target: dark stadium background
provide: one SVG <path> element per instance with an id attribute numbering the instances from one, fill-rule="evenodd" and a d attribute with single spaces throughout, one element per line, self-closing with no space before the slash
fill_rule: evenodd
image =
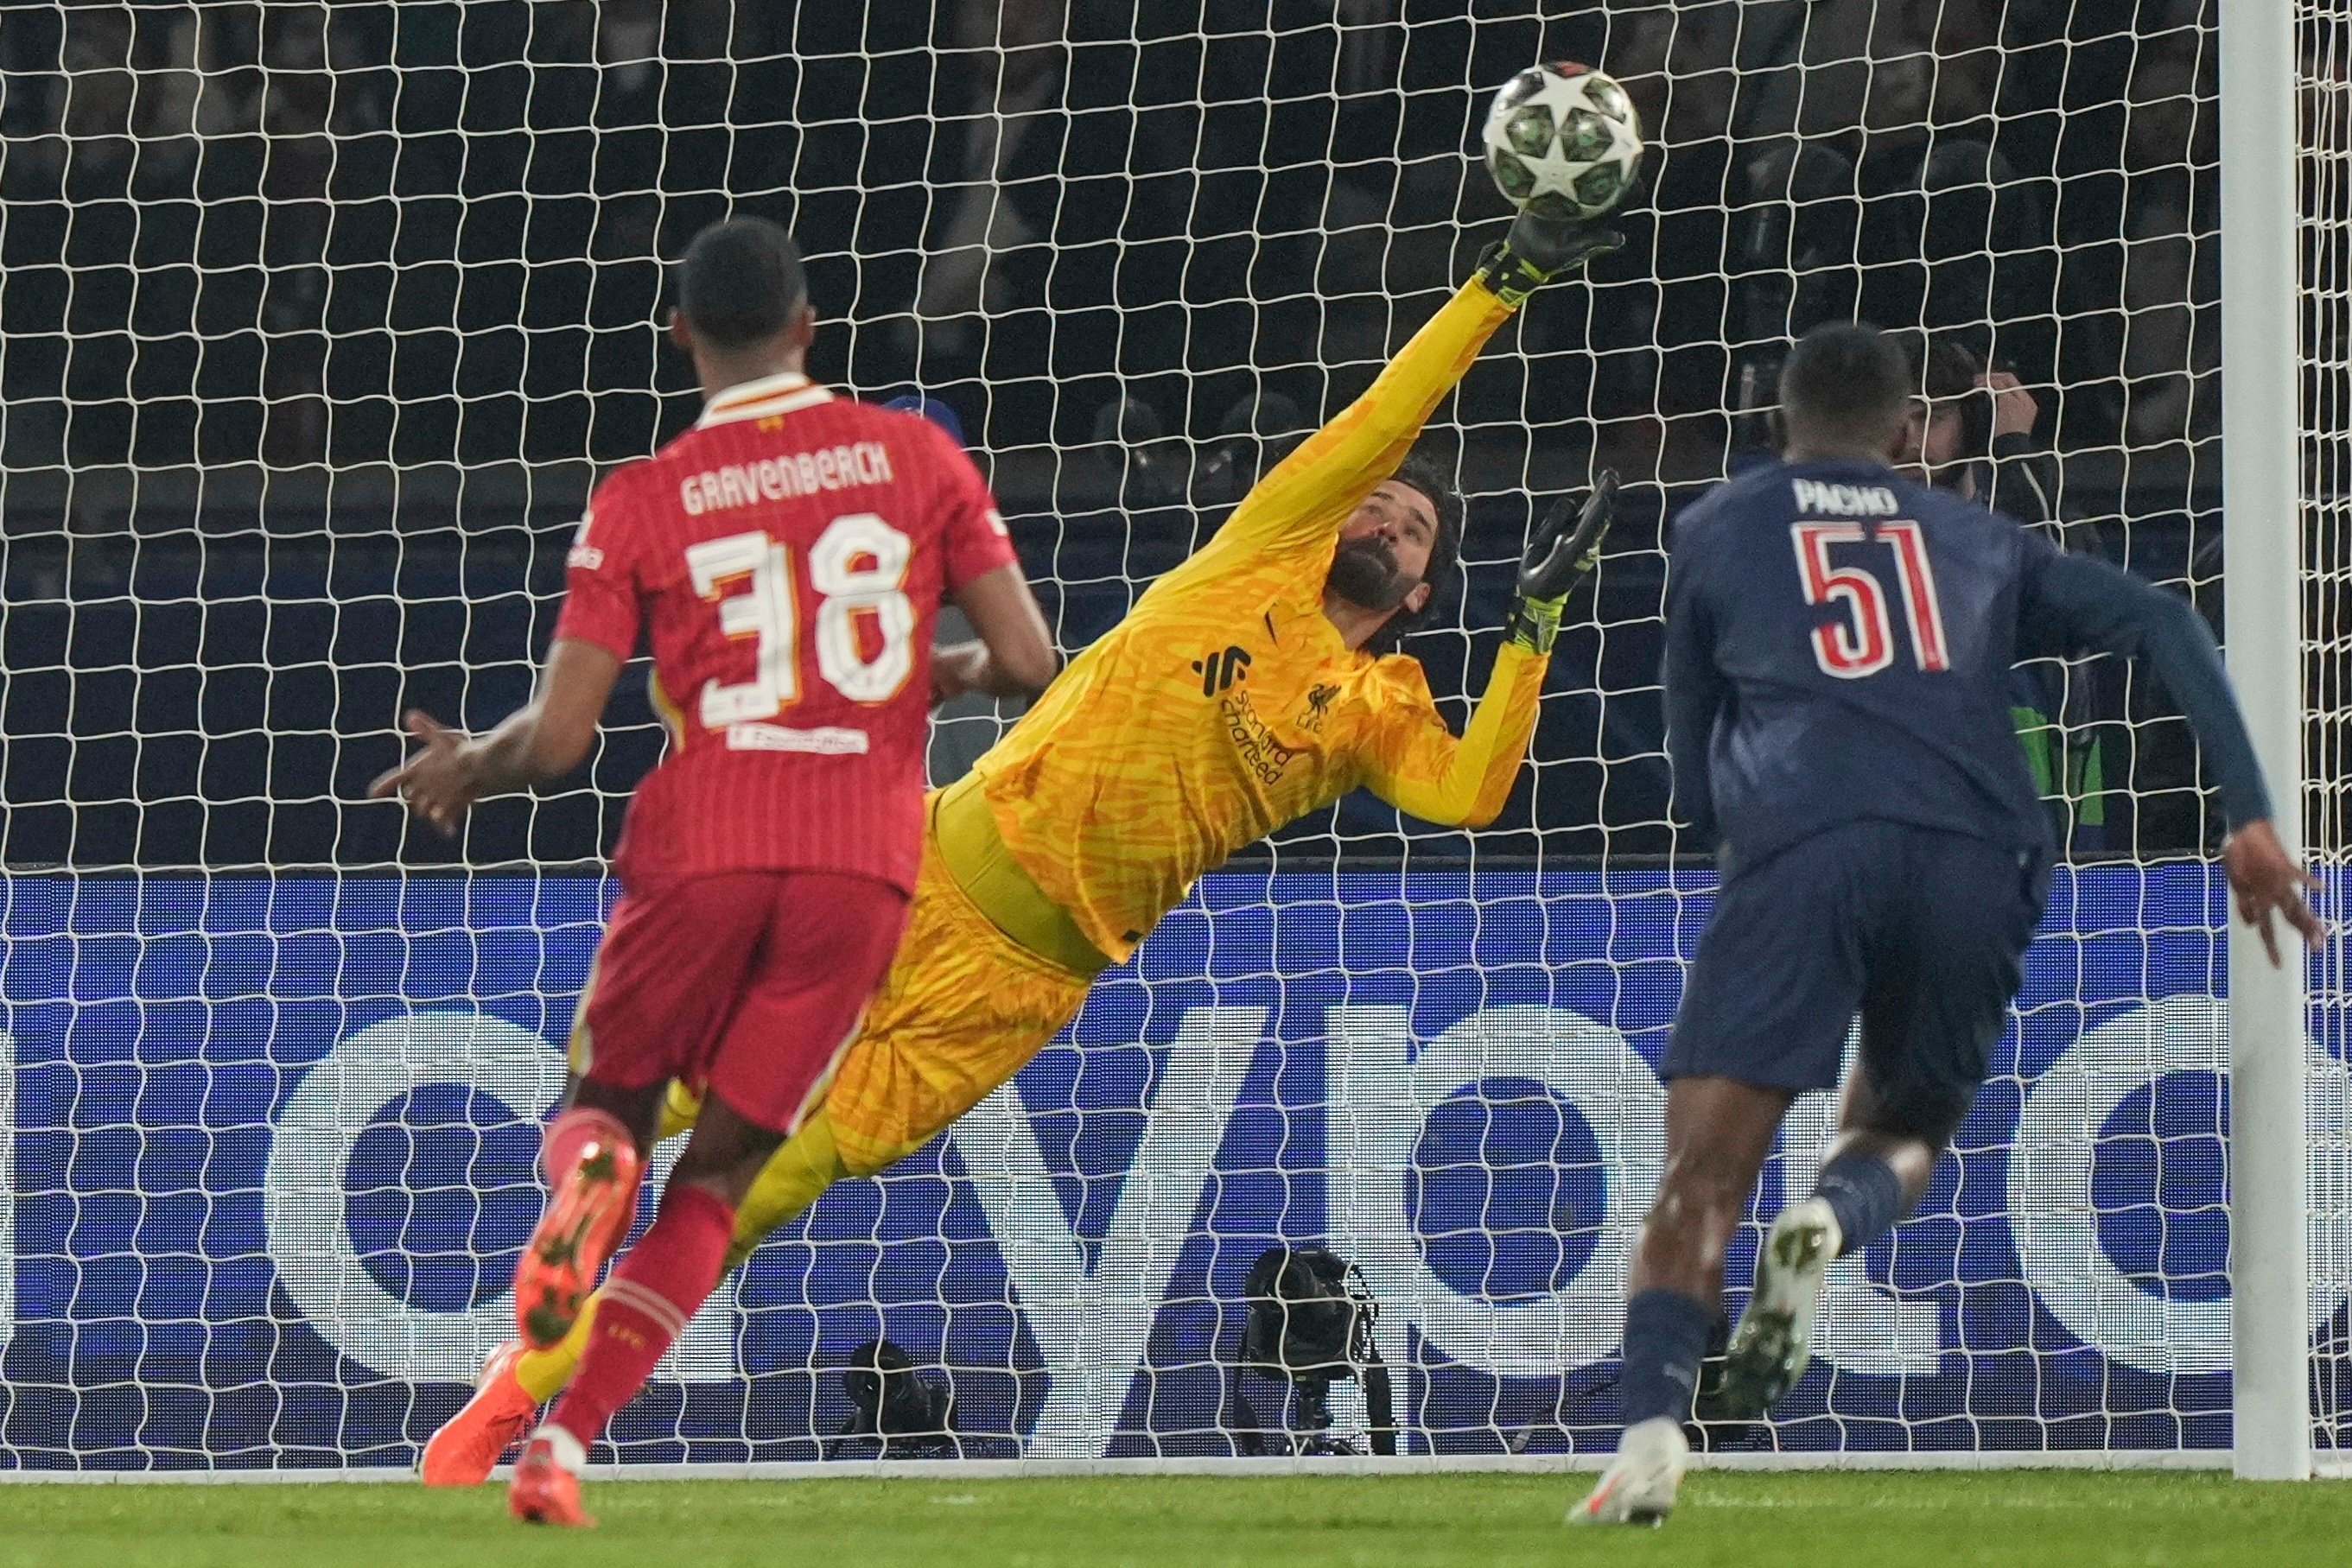
<path id="1" fill-rule="evenodd" d="M 1497 622 L 1528 509 L 1609 460 L 1633 480 L 1591 625 L 1562 641 L 1536 756 L 1486 854 L 1668 853 L 1655 708 L 1659 523 L 1756 434 L 1734 417 L 1788 326 L 1860 308 L 1885 325 L 1957 326 L 2045 393 L 2039 435 L 2064 454 L 2068 503 L 2117 559 L 2218 606 L 2213 63 L 2210 0 L 1835 0 L 1488 6 L 1361 0 L 1307 4 L 767 3 L 10 6 L 0 37 L 0 505 L 6 864 L 276 865 L 593 859 L 655 744 L 637 698 L 582 789 L 486 809 L 457 852 L 356 797 L 400 749 L 392 725 L 406 702 L 478 724 L 520 701 L 551 617 L 566 537 L 597 467 L 643 454 L 692 418 L 694 391 L 647 327 L 664 302 L 656 261 L 730 206 L 789 221 L 811 251 L 821 376 L 876 396 L 919 388 L 954 406 L 986 461 L 1066 647 L 1082 646 L 1216 520 L 1216 509 L 1150 504 L 1097 423 L 1122 392 L 1172 433 L 1213 443 L 1252 409 L 1334 410 L 1500 229 L 1504 207 L 1465 153 L 1492 87 L 1538 57 L 1582 57 L 1625 76 L 1664 149 L 1594 290 L 1538 300 L 1507 358 L 1475 369 L 1455 404 L 1471 508 L 1467 626 Z M 1017 228 L 981 307 L 925 299 L 921 267 L 972 193 L 971 130 L 1000 106 L 1034 110 L 1001 172 Z M 2120 849 L 2193 849 L 2207 821 L 2176 727 L 2136 724 Z M 1289 854 L 1400 852 L 1395 815 L 1355 803 L 1286 834 Z M 1492 639 L 1419 639 L 1441 695 L 1482 671 Z M 1888 63 L 1815 75 L 1801 100 L 1791 62 L 1858 36 Z"/>

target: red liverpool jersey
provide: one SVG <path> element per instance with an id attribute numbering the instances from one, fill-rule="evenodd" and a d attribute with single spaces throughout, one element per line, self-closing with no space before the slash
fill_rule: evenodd
<path id="1" fill-rule="evenodd" d="M 1015 559 L 987 488 L 967 455 L 929 420 L 839 397 L 795 374 L 738 385 L 712 399 L 699 423 L 649 458 L 618 469 L 597 487 L 569 558 L 568 594 L 554 635 L 588 640 L 627 660 L 645 630 L 652 645 L 654 700 L 671 731 L 667 757 L 636 789 L 615 862 L 625 883 L 757 869 L 822 869 L 867 874 L 911 892 L 919 862 L 933 621 L 944 594 Z"/>

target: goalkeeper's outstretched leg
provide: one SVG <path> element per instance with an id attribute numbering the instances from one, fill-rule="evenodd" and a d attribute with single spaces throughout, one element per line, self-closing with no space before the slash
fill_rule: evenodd
<path id="1" fill-rule="evenodd" d="M 887 1155 L 877 1158 L 861 1140 L 852 1137 L 851 1147 L 865 1155 L 845 1157 L 828 1112 L 820 1107 L 769 1162 L 740 1207 L 724 1265 L 730 1272 L 745 1261 L 765 1238 L 796 1219 L 834 1183 L 845 1177 L 876 1175 L 927 1140 L 892 1146 Z M 512 1380 L 534 1405 L 550 1400 L 567 1385 L 586 1344 L 599 1297 L 592 1296 L 578 1323 L 562 1342 L 542 1351 L 524 1349 L 512 1364 Z M 693 1101 L 674 1090 L 672 1102 L 690 1108 Z"/>
<path id="2" fill-rule="evenodd" d="M 603 1291 L 590 1295 L 569 1333 L 556 1343 L 537 1351 L 515 1340 L 500 1344 L 487 1359 L 474 1396 L 431 1437 L 419 1456 L 422 1479 L 428 1486 L 468 1486 L 485 1481 L 503 1453 L 527 1435 L 538 1408 L 567 1385 L 591 1337 Z M 772 1157 L 739 1211 L 724 1267 L 731 1272 L 766 1235 L 796 1218 L 842 1176 L 872 1174 L 879 1166 L 854 1171 L 842 1165 L 829 1117 L 822 1107 Z M 690 1126 L 698 1104 L 673 1083 L 658 1136 L 667 1138 Z"/>

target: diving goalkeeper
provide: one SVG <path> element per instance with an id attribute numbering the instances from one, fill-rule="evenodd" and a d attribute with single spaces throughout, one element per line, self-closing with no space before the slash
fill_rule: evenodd
<path id="1" fill-rule="evenodd" d="M 1501 810 L 1524 758 L 1566 597 L 1592 562 L 1610 518 L 1614 476 L 1604 474 L 1580 509 L 1557 506 L 1533 532 L 1518 572 L 1517 599 L 1486 687 L 1458 739 L 1437 711 L 1418 661 L 1366 647 L 1418 622 L 1458 562 L 1462 503 L 1439 466 L 1410 450 L 1433 409 L 1532 289 L 1622 242 L 1612 230 L 1521 215 L 1501 247 L 1387 366 L 1368 392 L 1260 480 L 1207 546 L 1151 586 L 1122 622 L 1072 662 L 1027 715 L 957 783 L 932 794 L 918 883 L 899 954 L 821 1104 L 777 1152 L 739 1209 L 730 1267 L 844 1176 L 875 1174 L 928 1141 L 1015 1072 L 1080 1009 L 1096 974 L 1127 957 L 1202 874 L 1266 832 L 1363 786 L 1407 814 L 1439 824 L 1483 827 Z M 426 1484 L 477 1484 L 570 1376 L 593 1321 L 593 1298 L 568 1339 L 545 1352 L 509 1343 L 492 1353 L 475 1398 L 428 1442 L 421 1458 Z M 941 650 L 934 689 L 950 696 L 978 663 L 978 651 Z M 664 1136 L 692 1119 L 692 1087 L 674 1084 Z"/>

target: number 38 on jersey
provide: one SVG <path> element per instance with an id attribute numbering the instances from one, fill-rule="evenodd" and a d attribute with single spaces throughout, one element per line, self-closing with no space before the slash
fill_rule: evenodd
<path id="1" fill-rule="evenodd" d="M 833 519 L 801 560 L 761 529 L 700 541 L 685 549 L 686 562 L 696 593 L 715 603 L 720 634 L 754 643 L 754 677 L 730 685 L 710 677 L 699 692 L 698 718 L 707 729 L 771 718 L 801 699 L 806 673 L 801 667 L 801 601 L 794 591 L 795 572 L 804 571 L 814 604 L 811 641 L 818 676 L 851 701 L 872 704 L 887 701 L 903 686 L 912 669 L 916 610 L 904 590 L 911 549 L 908 538 L 874 513 L 852 513 Z"/>
<path id="2" fill-rule="evenodd" d="M 1801 521 L 1792 524 L 1791 535 L 1806 602 L 1813 606 L 1834 605 L 1846 612 L 1844 620 L 1832 619 L 1812 628 L 1811 641 L 1816 663 L 1824 673 L 1843 680 L 1867 677 L 1887 669 L 1895 659 L 1887 581 L 1889 573 L 1902 600 L 1916 667 L 1928 673 L 1948 670 L 1950 662 L 1935 580 L 1920 524 L 1908 520 L 1886 520 L 1866 528 L 1857 523 Z M 1846 550 L 1833 562 L 1832 550 L 1838 547 L 1867 547 Z"/>

